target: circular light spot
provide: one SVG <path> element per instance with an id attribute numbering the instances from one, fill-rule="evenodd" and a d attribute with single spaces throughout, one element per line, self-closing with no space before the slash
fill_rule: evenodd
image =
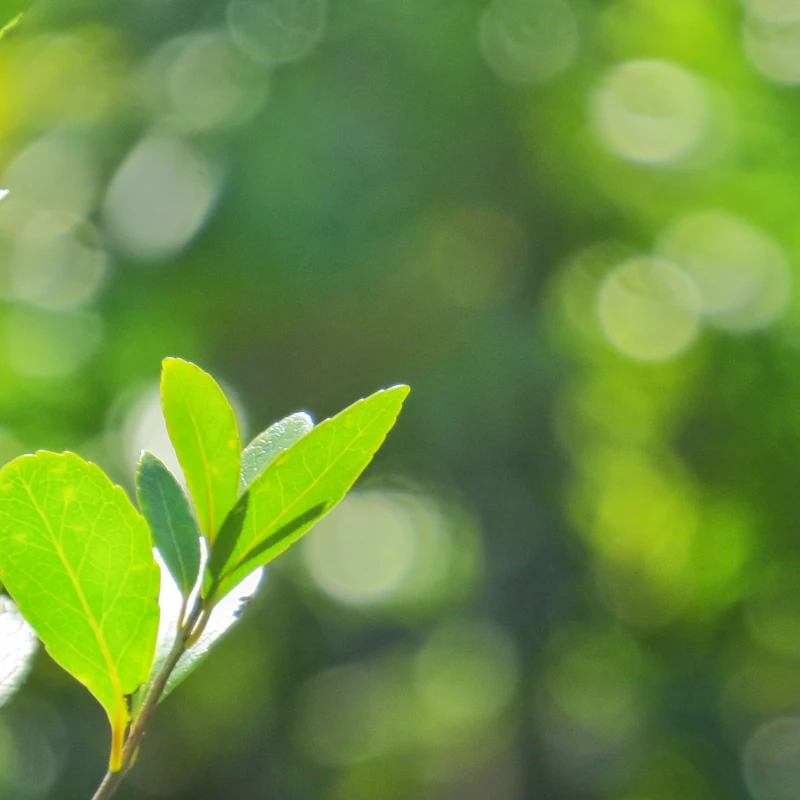
<path id="1" fill-rule="evenodd" d="M 662 236 L 657 248 L 659 254 L 679 265 L 690 275 L 697 289 L 702 310 L 713 324 L 728 330 L 743 331 L 760 328 L 772 322 L 784 311 L 789 299 L 791 274 L 786 258 L 776 242 L 758 229 L 732 215 L 720 212 L 704 212 L 683 217 Z"/>
<path id="2" fill-rule="evenodd" d="M 355 764 L 386 753 L 408 738 L 414 708 L 409 702 L 409 691 L 399 670 L 391 663 L 349 665 L 326 670 L 313 678 L 304 686 L 295 716 L 295 736 L 301 747 L 320 763 L 331 765 Z"/>
<path id="3" fill-rule="evenodd" d="M 633 358 L 646 361 L 660 361 L 677 355 L 691 343 L 697 334 L 699 303 L 694 285 L 682 270 L 670 262 L 653 258 L 639 258 L 623 263 L 608 275 L 601 285 L 599 295 L 599 318 L 607 338 L 623 353 Z"/>
<path id="4" fill-rule="evenodd" d="M 751 13 L 765 19 L 776 21 L 791 21 L 800 20 L 800 0 L 746 0 L 746 4 Z"/>
<path id="5" fill-rule="evenodd" d="M 692 73 L 670 62 L 655 60 L 640 60 L 621 64 L 608 73 L 593 98 L 593 119 L 597 132 L 609 149 L 621 157 L 630 161 L 660 164 L 674 163 L 690 155 L 704 142 L 710 123 L 709 101 L 704 87 Z"/>
<path id="6" fill-rule="evenodd" d="M 153 111 L 174 129 L 187 132 L 225 128 L 246 122 L 261 107 L 267 95 L 269 82 L 268 72 L 258 67 L 236 48 L 227 31 L 207 31 L 179 37 L 166 42 L 149 60 L 142 73 L 142 89 Z"/>
<path id="7" fill-rule="evenodd" d="M 374 602 L 402 586 L 414 566 L 418 550 L 418 539 L 412 509 L 397 496 L 376 492 L 351 494 L 330 516 L 325 530 L 305 539 L 303 552 L 306 566 L 316 583 L 329 595 L 343 602 L 357 604 Z"/>
<path id="8" fill-rule="evenodd" d="M 41 212 L 28 219 L 16 242 L 10 262 L 10 293 L 12 297 L 52 310 L 64 310 L 86 305 L 96 297 L 107 271 L 109 260 L 98 234 L 92 225 L 66 215 Z"/>
<path id="9" fill-rule="evenodd" d="M 760 726 L 746 744 L 743 755 L 743 762 L 745 782 L 754 800 L 793 800 L 800 795 L 800 718 L 793 717 L 773 719 Z"/>
<path id="10" fill-rule="evenodd" d="M 220 182 L 218 173 L 204 156 L 179 139 L 153 135 L 142 140 L 127 157 L 114 176 L 103 203 L 103 220 L 114 242 L 129 257 L 146 261 L 166 259 L 184 247 L 197 233 L 209 215 L 217 196 Z"/>
<path id="11" fill-rule="evenodd" d="M 103 334 L 102 320 L 96 314 L 80 313 L 59 313 L 47 312 L 31 308 L 17 307 L 10 310 L 3 324 L 3 344 L 11 364 L 19 373 L 33 377 L 47 379 L 65 377 L 77 371 L 87 362 L 102 342 Z"/>
<path id="12" fill-rule="evenodd" d="M 76 137 L 57 132 L 49 134 L 33 142 L 14 159 L 5 171 L 1 182 L 11 190 L 14 204 L 24 203 L 35 210 L 45 209 L 80 216 L 88 215 L 94 209 L 99 187 L 99 178 L 96 163 L 87 144 Z"/>
<path id="13" fill-rule="evenodd" d="M 509 83 L 522 85 L 545 82 L 555 77 L 569 66 L 577 55 L 579 43 L 578 23 L 574 10 L 567 0 L 493 0 L 483 13 L 479 26 L 479 41 L 482 54 L 489 67 L 501 78 Z"/>
<path id="14" fill-rule="evenodd" d="M 745 50 L 750 61 L 762 74 L 776 82 L 786 84 L 794 84 L 800 82 L 800 19 L 786 22 L 750 14 L 745 21 L 743 29 L 743 37 Z"/>
<path id="15" fill-rule="evenodd" d="M 125 418 L 122 428 L 122 443 L 126 465 L 131 472 L 135 470 L 143 451 L 150 451 L 162 461 L 185 488 L 185 479 L 176 454 L 168 433 L 161 405 L 160 395 L 158 386 L 153 386 L 142 392 L 132 404 Z"/>
<path id="16" fill-rule="evenodd" d="M 322 38 L 327 18 L 326 0 L 232 0 L 227 7 L 226 15 L 231 36 L 243 52 L 255 60 L 272 66 L 297 61 L 309 54 Z"/>
<path id="17" fill-rule="evenodd" d="M 490 624 L 474 621 L 447 622 L 434 631 L 417 656 L 414 667 L 414 676 L 416 689 L 426 710 L 438 718 L 436 728 L 440 728 L 443 722 L 448 727 L 462 728 L 485 724 L 504 710 L 512 700 L 518 681 L 518 659 L 513 643 L 501 629 Z"/>

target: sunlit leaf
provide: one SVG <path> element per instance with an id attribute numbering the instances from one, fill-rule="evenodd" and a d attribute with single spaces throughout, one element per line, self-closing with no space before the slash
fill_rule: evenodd
<path id="1" fill-rule="evenodd" d="M 157 637 L 159 573 L 153 557 L 149 528 L 120 487 L 114 486 L 98 467 L 71 453 L 40 453 L 17 458 L 0 470 L 0 575 L 6 588 L 55 661 L 85 685 L 105 708 L 112 726 L 112 769 L 119 769 L 124 730 L 129 717 L 125 698 L 149 677 Z"/>
<path id="2" fill-rule="evenodd" d="M 4 705 L 22 685 L 29 671 L 38 640 L 33 630 L 24 619 L 12 600 L 5 596 L 0 596 L 0 706 Z"/>
<path id="3" fill-rule="evenodd" d="M 237 499 L 240 476 L 240 453 L 241 445 L 235 415 L 222 390 L 212 377 L 195 365 L 180 359 L 168 358 L 163 363 L 161 386 L 162 405 L 168 431 L 182 468 L 194 503 L 201 531 L 213 542 L 220 526 Z"/>
<path id="4" fill-rule="evenodd" d="M 136 479 L 139 504 L 152 532 L 154 542 L 186 599 L 197 581 L 200 568 L 200 535 L 186 496 L 183 490 L 167 467 L 152 453 L 144 452 L 138 466 Z"/>
<path id="5" fill-rule="evenodd" d="M 32 0 L 0 0 L 0 37 L 17 24 L 26 10 L 32 5 Z"/>
<path id="6" fill-rule="evenodd" d="M 241 612 L 256 592 L 262 579 L 264 570 L 260 568 L 248 576 L 215 606 L 203 633 L 200 637 L 184 654 L 173 671 L 166 686 L 162 699 L 181 683 L 207 655 L 214 644 L 237 622 Z M 167 657 L 174 643 L 181 609 L 182 597 L 179 588 L 156 553 L 156 559 L 162 566 L 162 583 L 159 601 L 162 614 L 153 673 L 156 673 Z"/>
<path id="7" fill-rule="evenodd" d="M 280 452 L 287 449 L 306 434 L 313 429 L 313 420 L 306 412 L 297 412 L 275 423 L 252 440 L 242 452 L 241 463 L 241 471 L 240 494 L 264 471 Z"/>
<path id="8" fill-rule="evenodd" d="M 352 405 L 333 418 L 324 421 L 287 450 L 281 453 L 251 485 L 232 511 L 212 548 L 203 588 L 205 597 L 221 596 L 251 571 L 269 562 L 296 541 L 340 501 L 371 460 L 395 422 L 409 389 L 405 386 L 398 386 L 377 393 Z"/>

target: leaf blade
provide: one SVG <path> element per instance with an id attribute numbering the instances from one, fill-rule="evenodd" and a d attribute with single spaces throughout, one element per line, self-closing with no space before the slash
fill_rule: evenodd
<path id="1" fill-rule="evenodd" d="M 189 490 L 193 500 L 201 530 L 212 543 L 222 523 L 237 499 L 240 476 L 240 438 L 234 413 L 222 390 L 213 378 L 191 362 L 175 358 L 168 358 L 163 361 L 161 384 L 162 407 L 169 435 L 184 473 Z"/>
<path id="2" fill-rule="evenodd" d="M 148 676 L 155 647 L 159 613 L 158 602 L 159 574 L 152 555 L 149 529 L 120 487 L 114 486 L 98 467 L 71 453 L 60 454 L 41 452 L 13 460 L 0 471 L 0 575 L 6 588 L 55 661 L 86 686 L 106 710 L 112 726 L 112 769 L 119 767 L 121 738 L 129 716 L 125 700 Z"/>
<path id="3" fill-rule="evenodd" d="M 273 460 L 284 450 L 288 449 L 306 434 L 312 430 L 314 426 L 311 416 L 305 412 L 297 412 L 275 423 L 253 439 L 242 452 L 241 467 L 240 496 L 256 478 L 260 476 Z"/>
<path id="4" fill-rule="evenodd" d="M 396 386 L 359 401 L 332 418 L 324 421 L 287 450 L 281 453 L 253 483 L 234 508 L 211 552 L 203 588 L 205 597 L 223 595 L 250 571 L 269 562 L 305 534 L 319 519 L 339 502 L 368 464 L 393 426 L 409 390 L 408 386 Z"/>
<path id="5" fill-rule="evenodd" d="M 184 598 L 188 597 L 196 583 L 200 568 L 200 533 L 183 490 L 167 467 L 152 453 L 144 452 L 140 460 L 136 473 L 137 495 L 142 512 L 150 527 L 155 545 L 164 559 L 171 574 L 177 582 Z"/>

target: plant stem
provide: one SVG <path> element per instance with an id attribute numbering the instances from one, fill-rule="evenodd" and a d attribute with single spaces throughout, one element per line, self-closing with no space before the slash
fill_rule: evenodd
<path id="1" fill-rule="evenodd" d="M 184 625 L 179 630 L 174 643 L 164 663 L 151 684 L 139 711 L 132 723 L 123 751 L 122 768 L 117 772 L 108 771 L 93 797 L 92 800 L 109 800 L 116 792 L 134 762 L 138 747 L 150 718 L 156 709 L 170 676 L 184 652 L 204 609 L 202 600 L 199 595 Z"/>

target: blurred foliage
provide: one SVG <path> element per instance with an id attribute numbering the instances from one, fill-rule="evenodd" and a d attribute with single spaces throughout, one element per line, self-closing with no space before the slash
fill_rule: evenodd
<path id="1" fill-rule="evenodd" d="M 800 447 L 800 233 L 800 0 L 130 0 L 124 3 L 40 0 L 0 42 L 0 184 L 12 190 L 0 209 L 0 455 L 66 447 L 97 461 L 130 490 L 138 453 L 146 446 L 173 467 L 153 381 L 163 355 L 182 355 L 219 375 L 236 397 L 244 436 L 299 408 L 321 418 L 381 386 L 404 381 L 415 387 L 403 419 L 358 492 L 267 573 L 263 593 L 227 642 L 165 704 L 124 797 L 183 798 L 435 799 L 774 800 L 800 796 L 800 540 L 795 533 L 800 504 L 793 464 Z M 0 714 L 0 796 L 11 799 L 88 797 L 103 770 L 106 732 L 101 710 L 42 654 L 27 686 Z"/>

